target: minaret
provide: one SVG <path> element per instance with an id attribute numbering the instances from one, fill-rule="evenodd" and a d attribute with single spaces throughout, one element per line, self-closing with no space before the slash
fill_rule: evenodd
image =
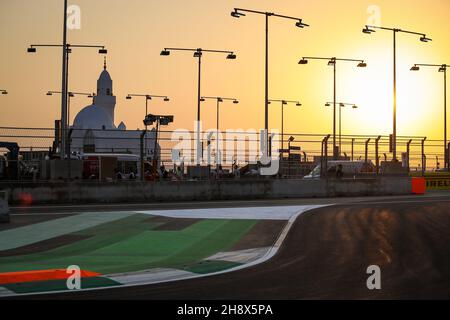
<path id="1" fill-rule="evenodd" d="M 113 94 L 113 83 L 109 73 L 107 70 L 106 57 L 104 59 L 104 69 L 101 74 L 97 82 L 97 94 L 94 98 L 94 105 L 96 105 L 103 108 L 111 118 L 114 126 L 114 111 L 116 103 L 116 98 Z"/>

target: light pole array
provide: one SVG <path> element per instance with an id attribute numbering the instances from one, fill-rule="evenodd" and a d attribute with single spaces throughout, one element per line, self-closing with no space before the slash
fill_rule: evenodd
<path id="1" fill-rule="evenodd" d="M 448 64 L 415 64 L 411 69 L 411 71 L 419 71 L 421 66 L 422 67 L 434 67 L 438 68 L 438 71 L 443 73 L 444 77 L 444 91 L 443 89 L 444 97 L 444 154 L 445 160 L 444 162 L 446 170 L 450 167 L 449 162 L 449 152 L 447 142 L 447 69 L 450 65 Z"/>
<path id="2" fill-rule="evenodd" d="M 67 121 L 66 119 L 69 128 L 70 126 L 70 112 L 71 98 L 75 97 L 76 95 L 81 96 L 85 96 L 89 98 L 93 98 L 95 95 L 95 93 L 74 92 L 68 92 L 67 114 Z M 55 94 L 62 94 L 62 92 L 60 91 L 49 91 L 45 94 L 48 96 L 52 96 Z"/>
<path id="3" fill-rule="evenodd" d="M 309 25 L 304 23 L 301 18 L 294 17 L 283 15 L 278 14 L 271 12 L 265 12 L 253 10 L 238 8 L 234 8 L 234 10 L 231 14 L 232 17 L 239 18 L 247 15 L 246 13 L 262 15 L 266 16 L 265 17 L 265 114 L 265 132 L 268 137 L 269 115 L 269 17 L 276 17 L 296 21 L 295 26 L 301 28 L 309 27 Z M 266 151 L 268 155 L 268 149 Z M 266 147 L 268 148 L 268 143 Z"/>
<path id="4" fill-rule="evenodd" d="M 155 169 L 158 160 L 157 147 L 158 135 L 160 126 L 166 126 L 173 122 L 174 120 L 174 116 L 172 115 L 157 115 L 149 114 L 145 116 L 144 122 L 145 126 L 152 125 L 156 123 L 155 139 L 154 144 L 154 153 L 153 157 L 154 167 Z"/>
<path id="5" fill-rule="evenodd" d="M 373 29 L 378 29 L 393 32 L 393 132 L 391 142 L 393 157 L 393 161 L 397 161 L 397 150 L 396 146 L 397 130 L 397 117 L 396 113 L 397 107 L 397 84 L 396 79 L 397 71 L 396 62 L 397 64 L 396 51 L 396 41 L 397 33 L 404 33 L 409 34 L 416 35 L 420 36 L 420 41 L 427 43 L 433 40 L 429 38 L 423 33 L 408 31 L 397 28 L 389 28 L 385 27 L 377 26 L 366 25 L 362 32 L 366 34 L 371 34 L 377 31 Z"/>
<path id="6" fill-rule="evenodd" d="M 204 53 L 210 53 L 227 54 L 226 58 L 229 60 L 235 60 L 236 58 L 234 51 L 213 50 L 200 48 L 196 49 L 186 48 L 164 48 L 159 55 L 164 56 L 169 56 L 172 51 L 178 51 L 193 52 L 193 56 L 198 59 L 198 82 L 197 113 L 197 135 L 196 139 L 197 143 L 196 154 L 196 160 L 197 166 L 199 166 L 202 152 L 200 145 L 201 141 L 200 140 L 200 136 L 201 106 L 201 75 L 202 57 Z"/>
<path id="7" fill-rule="evenodd" d="M 148 101 L 154 99 L 152 98 L 161 99 L 165 102 L 169 102 L 170 100 L 171 99 L 167 96 L 158 95 L 146 94 L 128 94 L 126 97 L 127 100 L 131 100 L 133 97 L 137 97 L 144 98 L 145 100 L 145 112 L 144 119 L 145 131 L 147 131 L 149 122 L 145 121 L 146 118 L 148 114 Z M 146 151 L 147 149 L 147 139 L 144 140 L 145 145 L 144 147 Z M 155 136 L 155 144 L 157 138 Z M 156 149 L 155 148 L 154 153 L 155 154 L 156 153 Z M 157 131 L 156 134 L 157 136 Z"/>
<path id="8" fill-rule="evenodd" d="M 299 62 L 300 65 L 307 65 L 309 60 L 327 60 L 329 66 L 333 66 L 333 76 L 334 74 L 333 81 L 334 85 L 333 104 L 333 157 L 336 161 L 342 150 L 337 150 L 336 141 L 336 123 L 337 91 L 336 69 L 337 61 L 346 62 L 357 62 L 357 68 L 363 68 L 367 67 L 367 63 L 363 60 L 357 59 L 345 59 L 333 57 L 332 58 L 318 57 L 303 57 Z"/>
<path id="9" fill-rule="evenodd" d="M 216 100 L 216 141 L 217 149 L 216 151 L 218 155 L 220 153 L 219 146 L 219 137 L 220 117 L 220 103 L 222 103 L 225 101 L 230 101 L 234 104 L 238 104 L 239 103 L 238 99 L 234 98 L 213 97 L 201 97 L 200 101 L 203 102 L 207 100 Z M 216 158 L 217 171 L 220 163 Z"/>
<path id="10" fill-rule="evenodd" d="M 342 143 L 341 139 L 342 135 L 342 119 L 341 115 L 342 109 L 343 108 L 347 106 L 351 106 L 353 110 L 354 109 L 358 109 L 358 106 L 354 104 L 350 103 L 345 103 L 340 102 L 336 103 L 339 104 L 339 149 L 341 153 L 342 147 Z M 328 102 L 324 105 L 327 107 L 331 107 L 329 106 L 333 105 L 333 102 Z"/>
<path id="11" fill-rule="evenodd" d="M 154 99 L 152 98 L 161 99 L 165 102 L 169 102 L 170 100 L 171 99 L 167 96 L 160 95 L 144 94 L 128 94 L 126 97 L 127 100 L 131 100 L 134 97 L 140 97 L 145 98 L 145 111 L 144 120 L 148 113 L 148 101 Z M 145 123 L 145 128 L 147 131 L 147 126 Z"/>
<path id="12" fill-rule="evenodd" d="M 66 154 L 66 145 L 68 122 L 67 124 L 68 115 L 67 117 L 68 94 L 69 72 L 69 53 L 71 53 L 73 48 L 94 48 L 98 49 L 98 54 L 107 54 L 107 51 L 104 46 L 98 45 L 72 45 L 66 43 L 66 37 L 65 35 L 66 29 L 65 27 L 63 45 L 47 44 L 35 44 L 31 45 L 27 50 L 28 53 L 36 53 L 38 47 L 56 47 L 63 48 L 63 66 L 62 87 L 61 94 L 62 98 L 61 109 L 61 127 L 62 135 L 61 142 L 60 155 L 61 159 L 64 159 Z M 66 0 L 65 2 L 65 8 L 67 5 Z M 66 26 L 66 23 L 63 25 Z"/>
<path id="13" fill-rule="evenodd" d="M 294 104 L 298 107 L 301 107 L 302 105 L 299 101 L 283 100 L 269 100 L 269 104 L 274 103 L 280 103 L 281 107 L 281 149 L 284 150 L 284 107 L 289 104 Z"/>

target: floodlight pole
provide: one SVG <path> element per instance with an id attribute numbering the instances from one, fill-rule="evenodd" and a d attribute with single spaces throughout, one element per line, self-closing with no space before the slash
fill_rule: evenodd
<path id="1" fill-rule="evenodd" d="M 202 57 L 203 53 L 217 53 L 228 54 L 227 59 L 236 59 L 236 56 L 233 51 L 213 50 L 198 48 L 199 49 L 183 48 L 165 48 L 161 54 L 162 55 L 169 55 L 171 51 L 187 51 L 194 52 L 194 57 L 198 58 L 198 71 L 197 104 L 197 131 L 196 135 L 197 135 L 196 139 L 197 143 L 196 154 L 196 162 L 197 166 L 201 166 L 200 165 L 202 154 L 202 149 L 200 145 L 201 141 L 200 137 L 201 137 L 200 129 L 201 111 L 201 79 Z"/>
<path id="2" fill-rule="evenodd" d="M 339 150 L 343 149 L 342 148 L 342 144 L 341 140 L 342 134 L 342 108 L 346 106 L 352 106 L 353 108 L 357 108 L 356 104 L 339 102 L 335 102 L 336 105 L 339 105 Z M 331 104 L 330 102 L 327 102 L 326 105 L 327 106 Z"/>
<path id="3" fill-rule="evenodd" d="M 169 100 L 168 96 L 159 95 L 145 94 L 128 94 L 125 98 L 129 100 L 135 97 L 141 97 L 145 98 L 145 114 L 144 119 L 147 117 L 148 113 L 148 101 L 152 99 L 153 98 L 160 98 L 165 100 L 163 101 L 169 101 Z M 147 153 L 147 138 L 145 137 L 144 143 L 144 147 Z M 145 129 L 146 134 L 148 131 L 148 125 L 147 125 L 144 120 Z M 155 137 L 155 144 L 157 140 L 157 137 Z M 153 153 L 156 153 L 156 149 L 154 149 Z M 158 134 L 156 131 L 156 135 Z"/>
<path id="4" fill-rule="evenodd" d="M 153 161 L 155 171 L 158 159 L 158 154 L 157 150 L 158 142 L 157 144 L 159 134 L 159 130 L 161 125 L 169 125 L 167 124 L 171 122 L 173 121 L 173 117 L 174 116 L 170 116 L 172 119 L 170 122 L 167 121 L 166 117 L 168 117 L 169 116 L 156 115 L 147 115 L 146 118 L 150 116 L 154 119 L 150 123 L 156 122 L 155 135 L 154 148 L 154 152 Z M 165 120 L 162 124 L 160 120 L 164 118 Z"/>
<path id="5" fill-rule="evenodd" d="M 338 151 L 337 149 L 336 136 L 336 126 L 337 114 L 336 110 L 337 102 L 336 103 L 337 97 L 337 82 L 336 71 L 337 67 L 336 66 L 338 61 L 349 62 L 359 62 L 358 67 L 366 68 L 366 64 L 364 60 L 352 59 L 345 59 L 333 57 L 329 58 L 323 57 L 303 57 L 299 64 L 306 64 L 308 60 L 329 60 L 329 65 L 333 64 L 333 160 L 337 160 L 341 153 L 340 146 Z"/>
<path id="6" fill-rule="evenodd" d="M 202 156 L 203 152 L 203 144 L 201 144 L 201 132 L 200 134 L 201 126 L 200 122 L 201 118 L 201 86 L 201 69 L 202 53 L 200 52 L 198 56 L 198 82 L 197 103 L 197 135 L 196 139 L 197 141 L 196 158 L 196 162 L 197 166 L 200 166 L 200 160 Z"/>
<path id="7" fill-rule="evenodd" d="M 68 128 L 70 125 L 70 110 L 71 98 L 75 96 L 76 95 L 78 95 L 90 97 L 94 97 L 96 95 L 93 93 L 77 92 L 67 91 L 68 96 L 67 105 L 67 118 Z M 50 96 L 54 94 L 62 94 L 62 92 L 60 91 L 48 91 L 47 94 L 48 95 Z"/>
<path id="8" fill-rule="evenodd" d="M 281 103 L 281 149 L 284 150 L 284 107 L 288 104 L 290 103 L 295 104 L 300 107 L 301 105 L 302 104 L 298 101 L 286 100 L 269 100 L 269 104 L 273 102 L 277 102 Z"/>
<path id="9" fill-rule="evenodd" d="M 412 69 L 410 70 L 415 71 L 419 70 L 419 67 L 439 67 L 439 72 L 443 72 L 444 74 L 444 159 L 445 157 L 444 166 L 447 170 L 448 169 L 450 168 L 450 154 L 447 142 L 447 68 L 450 67 L 450 64 L 415 64 Z"/>
<path id="10" fill-rule="evenodd" d="M 68 100 L 67 91 L 67 76 L 66 71 L 68 67 L 67 62 L 68 55 L 67 44 L 67 0 L 64 0 L 63 27 L 63 32 L 62 55 L 62 80 L 61 87 L 62 85 L 61 93 L 62 91 L 61 98 L 61 139 L 60 158 L 62 161 L 65 157 L 66 147 L 67 113 L 67 98 Z"/>
<path id="11" fill-rule="evenodd" d="M 253 10 L 239 8 L 235 8 L 231 15 L 234 17 L 238 18 L 246 15 L 242 12 L 254 14 L 265 15 L 265 91 L 265 112 L 264 110 L 265 117 L 264 124 L 265 128 L 265 132 L 268 142 L 269 122 L 269 17 L 275 17 L 293 20 L 297 21 L 296 26 L 300 28 L 309 27 L 309 25 L 302 22 L 302 19 L 294 17 L 282 15 L 271 12 L 265 12 Z M 265 152 L 268 156 L 269 152 L 269 143 L 267 143 Z"/>
<path id="12" fill-rule="evenodd" d="M 201 96 L 200 101 L 211 100 L 216 100 L 216 142 L 217 146 L 216 148 L 216 152 L 219 153 L 219 144 L 220 140 L 219 136 L 220 120 L 220 103 L 226 101 L 234 101 L 232 102 L 236 104 L 239 102 L 238 99 L 234 98 L 211 97 L 202 97 Z M 219 164 L 216 158 L 216 165 L 218 170 Z"/>
<path id="13" fill-rule="evenodd" d="M 268 135 L 269 119 L 269 18 L 270 14 L 266 12 L 265 17 L 265 129 L 266 135 Z M 269 146 L 269 144 L 266 145 Z"/>
<path id="14" fill-rule="evenodd" d="M 393 161 L 397 161 L 397 148 L 396 144 L 397 136 L 397 79 L 397 48 L 396 41 L 398 32 L 421 36 L 420 40 L 423 42 L 428 42 L 433 40 L 428 38 L 427 38 L 425 34 L 416 32 L 408 31 L 397 28 L 389 28 L 385 27 L 375 26 L 366 25 L 362 33 L 370 34 L 376 31 L 371 29 L 379 29 L 393 32 L 393 94 L 393 124 L 392 145 Z"/>
<path id="15" fill-rule="evenodd" d="M 28 53 L 35 53 L 37 47 L 61 47 L 63 50 L 63 63 L 61 99 L 62 99 L 61 108 L 61 145 L 60 156 L 62 160 L 65 158 L 66 152 L 67 128 L 68 128 L 68 82 L 69 76 L 68 72 L 69 68 L 69 55 L 72 47 L 77 48 L 98 48 L 100 54 L 106 54 L 107 52 L 105 46 L 95 45 L 75 45 L 67 44 L 66 37 L 64 34 L 64 38 L 63 44 L 32 44 L 28 49 Z"/>
<path id="16" fill-rule="evenodd" d="M 339 153 L 336 152 L 336 110 L 337 92 L 336 65 L 337 65 L 336 60 L 333 65 L 334 88 L 333 95 L 333 154 L 334 160 L 338 160 L 337 159 L 340 155 L 341 149 L 339 144 Z"/>

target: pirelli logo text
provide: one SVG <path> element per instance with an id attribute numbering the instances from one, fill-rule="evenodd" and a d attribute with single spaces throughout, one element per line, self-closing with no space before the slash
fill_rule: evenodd
<path id="1" fill-rule="evenodd" d="M 427 177 L 426 180 L 426 188 L 429 190 L 450 190 L 450 177 L 441 178 L 433 177 L 434 178 Z"/>

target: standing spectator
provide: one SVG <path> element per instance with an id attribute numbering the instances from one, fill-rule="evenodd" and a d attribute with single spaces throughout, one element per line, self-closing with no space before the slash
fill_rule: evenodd
<path id="1" fill-rule="evenodd" d="M 342 179 L 344 175 L 343 171 L 343 167 L 342 164 L 339 164 L 337 167 L 336 174 L 336 178 L 338 179 Z"/>
<path id="2" fill-rule="evenodd" d="M 237 164 L 236 159 L 233 164 L 233 173 L 236 179 L 239 179 L 240 177 L 240 170 L 238 165 Z"/>

